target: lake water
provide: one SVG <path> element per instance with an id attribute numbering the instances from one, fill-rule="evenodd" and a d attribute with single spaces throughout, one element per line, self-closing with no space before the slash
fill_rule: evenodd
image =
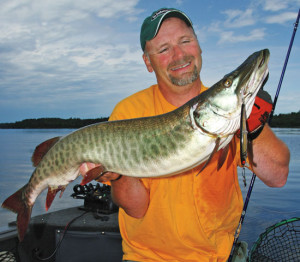
<path id="1" fill-rule="evenodd" d="M 246 241 L 250 246 L 266 228 L 284 219 L 300 216 L 300 207 L 299 203 L 300 197 L 300 129 L 281 129 L 277 128 L 273 130 L 288 146 L 291 152 L 290 172 L 287 184 L 282 188 L 270 188 L 265 186 L 257 177 L 253 190 L 240 236 L 240 240 Z M 50 138 L 71 133 L 72 129 L 0 129 L 0 204 L 10 195 L 27 183 L 33 170 L 31 162 L 31 156 L 36 146 L 40 143 Z M 67 187 L 62 198 L 56 197 L 49 211 L 54 211 L 68 207 L 83 205 L 83 200 L 70 198 L 70 196 L 73 192 L 73 186 L 79 183 L 81 179 L 79 178 Z M 0 208 L 0 230 L 6 229 L 7 223 L 16 220 L 16 215 L 6 209 Z M 38 198 L 33 209 L 32 216 L 39 214 L 45 213 L 45 205 L 46 189 Z M 245 196 L 248 188 L 244 188 L 242 180 L 241 171 L 239 177 L 243 195 Z M 252 174 L 246 168 L 247 186 L 249 185 Z"/>

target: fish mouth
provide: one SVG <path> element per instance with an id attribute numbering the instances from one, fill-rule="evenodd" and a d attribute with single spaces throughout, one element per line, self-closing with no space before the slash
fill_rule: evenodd
<path id="1" fill-rule="evenodd" d="M 262 90 L 264 86 L 268 80 L 269 76 L 269 72 L 267 69 L 267 75 L 265 77 L 261 86 L 261 88 Z"/>
<path id="2" fill-rule="evenodd" d="M 244 88 L 241 88 L 240 92 L 241 96 L 240 98 L 242 102 L 247 104 L 249 103 L 251 104 L 254 100 L 256 95 L 259 90 L 259 89 L 263 89 L 264 86 L 268 80 L 269 76 L 268 62 L 269 60 L 269 51 L 266 49 L 261 51 L 261 57 L 259 61 L 257 61 L 255 68 L 254 73 L 251 74 L 247 82 L 247 84 L 245 84 Z M 257 88 L 252 88 L 255 87 Z"/>
<path id="3" fill-rule="evenodd" d="M 264 86 L 268 80 L 269 76 L 269 72 L 268 68 L 266 68 L 264 73 L 259 84 L 258 83 L 258 88 L 254 90 L 250 90 L 251 88 L 251 81 L 252 83 L 251 79 L 248 84 L 245 89 L 246 90 L 242 90 L 242 99 L 245 103 L 249 103 L 246 101 L 252 100 L 252 97 L 256 98 L 255 97 L 257 93 L 261 88 L 262 90 Z"/>

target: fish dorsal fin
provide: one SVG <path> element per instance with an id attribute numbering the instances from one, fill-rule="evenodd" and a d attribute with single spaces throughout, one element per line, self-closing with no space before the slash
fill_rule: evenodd
<path id="1" fill-rule="evenodd" d="M 229 144 L 227 144 L 226 147 L 221 149 L 220 152 L 219 158 L 218 161 L 217 169 L 219 172 L 219 170 L 223 165 L 227 157 L 229 150 Z"/>
<path id="2" fill-rule="evenodd" d="M 36 167 L 40 162 L 45 155 L 49 150 L 60 138 L 61 137 L 56 137 L 52 138 L 43 142 L 36 147 L 31 159 L 34 167 Z"/>
<path id="3" fill-rule="evenodd" d="M 221 138 L 220 140 L 219 136 L 216 140 L 216 143 L 214 148 L 208 159 L 204 165 L 198 173 L 197 176 L 203 171 L 210 162 L 214 155 L 218 150 L 220 143 Z"/>

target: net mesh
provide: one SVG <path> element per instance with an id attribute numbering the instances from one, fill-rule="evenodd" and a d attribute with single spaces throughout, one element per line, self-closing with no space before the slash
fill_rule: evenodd
<path id="1" fill-rule="evenodd" d="M 300 218 L 299 217 L 286 220 L 284 220 L 266 229 L 266 231 L 260 235 L 258 239 L 254 244 L 250 252 L 249 257 L 249 261 L 269 262 L 274 261 L 300 261 Z"/>
<path id="2" fill-rule="evenodd" d="M 0 254 L 0 262 L 13 262 L 17 261 L 13 253 L 8 251 L 1 251 Z"/>

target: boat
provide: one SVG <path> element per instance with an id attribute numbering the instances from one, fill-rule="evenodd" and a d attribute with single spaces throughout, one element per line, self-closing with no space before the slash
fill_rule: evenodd
<path id="1" fill-rule="evenodd" d="M 25 238 L 21 243 L 18 239 L 17 227 L 15 221 L 9 223 L 7 229 L 0 231 L 0 262 L 34 262 L 47 261 L 66 262 L 70 261 L 75 262 L 90 262 L 94 261 L 107 262 L 118 262 L 122 261 L 122 241 L 118 224 L 118 208 L 112 201 L 110 191 L 110 186 L 97 183 L 96 185 L 91 184 L 83 186 L 77 184 L 73 188 L 74 192 L 71 197 L 84 200 L 83 205 L 64 209 L 32 217 Z M 300 233 L 300 217 L 288 219 L 267 228 L 259 237 L 252 247 L 248 257 L 247 243 L 241 241 L 236 248 L 231 261 L 249 261 L 253 262 L 270 261 L 275 261 L 276 257 L 286 258 L 286 261 L 299 261 Z"/>
<path id="2" fill-rule="evenodd" d="M 73 207 L 32 217 L 27 232 L 23 241 L 21 243 L 18 239 L 17 229 L 15 221 L 9 223 L 7 229 L 0 232 L 0 261 L 5 261 L 9 262 L 14 261 L 28 262 L 43 261 L 73 262 L 106 261 L 122 261 L 122 241 L 118 224 L 118 207 L 111 201 L 110 188 L 111 187 L 97 183 L 96 185 L 91 184 L 83 186 L 79 185 L 74 185 L 72 197 L 85 200 L 82 206 Z"/>

